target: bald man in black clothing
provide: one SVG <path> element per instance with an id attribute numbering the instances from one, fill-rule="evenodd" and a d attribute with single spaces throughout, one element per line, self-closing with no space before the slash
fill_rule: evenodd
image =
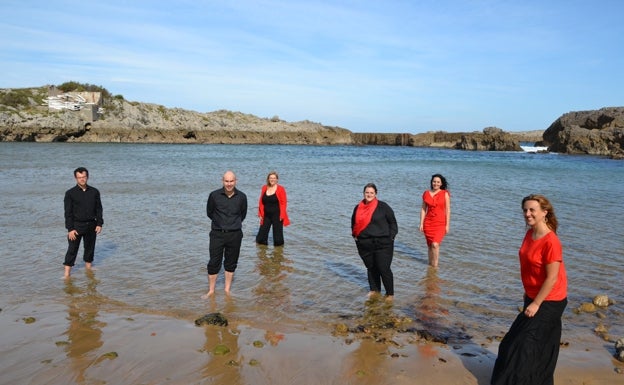
<path id="1" fill-rule="evenodd" d="M 211 220 L 210 242 L 209 249 L 210 257 L 207 267 L 209 288 L 207 293 L 201 296 L 206 299 L 214 294 L 218 273 L 223 265 L 225 280 L 225 292 L 229 296 L 234 274 L 237 267 L 243 235 L 242 224 L 246 217 L 248 205 L 246 195 L 236 188 L 236 175 L 231 171 L 227 171 L 222 178 L 223 187 L 213 191 L 209 195 L 207 203 L 207 215 Z"/>
<path id="2" fill-rule="evenodd" d="M 95 188 L 87 184 L 89 174 L 87 169 L 82 166 L 74 170 L 74 175 L 77 185 L 66 191 L 64 199 L 64 204 L 65 226 L 68 232 L 68 247 L 64 263 L 65 273 L 64 275 L 67 279 L 71 273 L 71 268 L 74 266 L 81 240 L 84 238 L 84 259 L 86 269 L 90 270 L 93 263 L 96 238 L 101 231 L 103 224 L 103 210 L 99 191 Z"/>

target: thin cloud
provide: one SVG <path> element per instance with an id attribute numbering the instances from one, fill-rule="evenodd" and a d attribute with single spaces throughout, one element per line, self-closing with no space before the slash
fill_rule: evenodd
<path id="1" fill-rule="evenodd" d="M 474 1 L 266 1 L 203 2 L 191 1 L 113 1 L 88 3 L 60 0 L 27 2 L 5 1 L 0 6 L 4 21 L 0 22 L 0 87 L 21 87 L 61 83 L 71 80 L 100 85 L 130 100 L 154 103 L 200 111 L 229 109 L 266 117 L 277 115 L 288 121 L 311 120 L 356 131 L 417 132 L 438 130 L 471 132 L 493 124 L 509 131 L 544 129 L 561 114 L 576 109 L 590 109 L 623 104 L 624 82 L 619 74 L 623 64 L 624 27 L 619 19 L 624 7 L 619 1 L 603 1 L 596 5 L 580 1 L 526 2 Z"/>

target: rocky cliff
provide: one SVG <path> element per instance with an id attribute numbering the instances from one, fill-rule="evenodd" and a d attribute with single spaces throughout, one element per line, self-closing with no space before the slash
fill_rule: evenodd
<path id="1" fill-rule="evenodd" d="M 178 109 L 168 109 L 162 106 L 153 104 L 129 102 L 118 99 L 111 102 L 106 110 L 95 120 L 81 111 L 62 110 L 58 111 L 49 111 L 47 107 L 33 106 L 26 108 L 0 110 L 0 141 L 73 142 L 133 142 L 156 143 L 271 143 L 294 144 L 351 144 L 351 132 L 342 128 L 324 126 L 318 123 L 307 121 L 292 123 L 286 122 L 276 117 L 269 119 L 232 111 L 217 111 L 209 113 L 202 113 Z"/>
<path id="2" fill-rule="evenodd" d="M 93 106 L 79 110 L 51 110 L 44 103 L 50 87 L 45 87 L 13 90 L 9 89 L 0 90 L 0 141 L 69 142 L 115 142 L 269 144 L 364 145 L 384 145 L 440 147 L 467 150 L 520 151 L 519 141 L 527 140 L 527 136 L 521 137 L 516 134 L 505 133 L 501 129 L 490 127 L 481 132 L 463 133 L 431 132 L 419 134 L 355 133 L 343 128 L 328 126 L 309 121 L 285 122 L 278 117 L 262 118 L 248 114 L 223 110 L 206 113 L 202 113 L 175 108 L 170 109 L 160 105 L 127 101 L 120 97 L 109 97 L 101 110 Z M 531 133 L 525 133 L 529 138 L 542 139 Z"/>
<path id="3" fill-rule="evenodd" d="M 524 136 L 520 137 L 497 128 L 493 127 L 487 127 L 482 132 L 462 133 L 432 132 L 417 134 L 408 134 L 354 133 L 352 136 L 354 144 L 373 145 L 393 145 L 423 147 L 433 147 L 448 148 L 464 150 L 489 151 L 522 151 L 519 141 L 528 137 Z M 541 140 L 541 135 L 537 137 L 533 137 L 534 141 Z"/>
<path id="4" fill-rule="evenodd" d="M 610 107 L 597 110 L 570 112 L 561 116 L 547 128 L 543 135 L 543 144 L 548 147 L 548 151 L 575 154 L 585 154 L 609 156 L 619 159 L 624 159 L 624 107 Z"/>

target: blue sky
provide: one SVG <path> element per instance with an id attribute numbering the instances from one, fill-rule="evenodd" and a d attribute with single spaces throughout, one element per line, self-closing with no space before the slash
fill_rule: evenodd
<path id="1" fill-rule="evenodd" d="M 563 113 L 624 105 L 624 2 L 619 0 L 475 1 L 416 0 L 394 1 L 268 1 L 264 0 L 172 1 L 1 1 L 0 8 L 0 88 L 23 88 L 74 81 L 99 85 L 128 100 L 206 112 L 224 109 L 270 118 L 276 116 L 287 121 L 308 120 L 357 132 L 373 132 L 480 131 L 489 125 L 513 131 L 545 129 Z"/>

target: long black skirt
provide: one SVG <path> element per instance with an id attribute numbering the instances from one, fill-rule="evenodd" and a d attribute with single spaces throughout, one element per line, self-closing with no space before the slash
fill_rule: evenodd
<path id="1" fill-rule="evenodd" d="M 516 318 L 508 332 L 501 341 L 491 380 L 491 385 L 552 385 L 554 381 L 554 373 L 559 353 L 562 326 L 561 319 L 564 310 L 567 304 L 567 299 L 560 301 L 544 301 L 535 316 L 531 318 L 524 315 L 524 310 L 533 300 L 525 297 L 524 309 Z"/>

